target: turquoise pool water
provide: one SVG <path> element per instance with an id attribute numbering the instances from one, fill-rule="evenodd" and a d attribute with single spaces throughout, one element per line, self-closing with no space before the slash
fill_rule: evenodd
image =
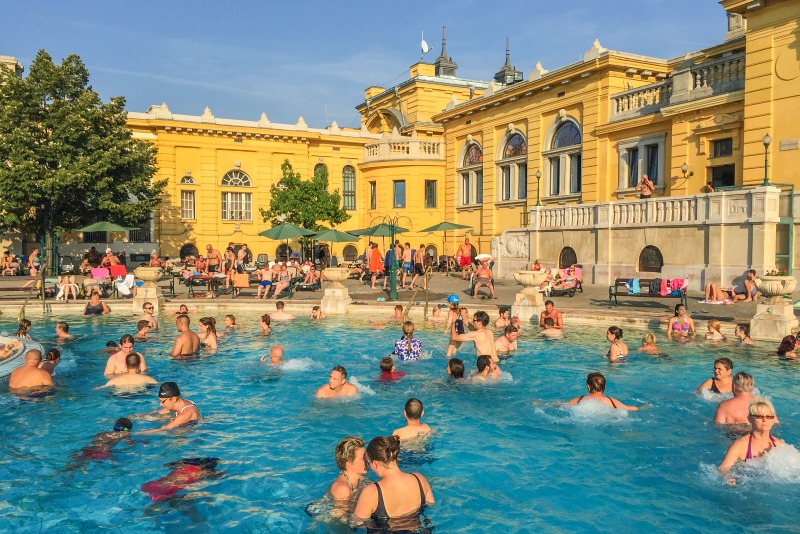
<path id="1" fill-rule="evenodd" d="M 800 420 L 796 363 L 777 361 L 772 345 L 745 349 L 734 345 L 674 344 L 658 337 L 666 357 L 633 356 L 628 363 L 613 366 L 600 357 L 608 348 L 601 328 L 573 326 L 563 341 L 549 343 L 524 332 L 517 355 L 502 365 L 505 375 L 497 385 L 454 383 L 445 376 L 445 336 L 431 328 L 417 329 L 430 358 L 397 365 L 409 375 L 396 384 L 377 383 L 378 363 L 399 335 L 396 326 L 377 330 L 368 322 L 327 320 L 318 325 L 303 319 L 276 325 L 272 336 L 259 335 L 256 316 L 238 318 L 241 329 L 220 339 L 219 351 L 191 361 L 176 361 L 167 356 L 175 331 L 171 317 L 162 317 L 162 329 L 153 340 L 136 346 L 146 355 L 152 377 L 178 382 L 185 397 L 199 404 L 206 423 L 175 433 L 134 437 L 133 446 L 121 443 L 113 449 L 114 460 L 87 462 L 84 470 L 64 471 L 72 454 L 89 445 L 94 434 L 110 429 L 116 418 L 157 409 L 156 391 L 122 395 L 93 388 L 103 384 L 104 355 L 97 353 L 107 340 L 132 331 L 131 324 L 113 316 L 86 320 L 78 316 L 66 318 L 80 339 L 62 346 L 64 355 L 55 377 L 58 386 L 53 396 L 25 401 L 3 390 L 0 399 L 0 532 L 345 532 L 349 529 L 306 515 L 305 506 L 322 495 L 337 473 L 332 451 L 340 438 L 351 433 L 370 439 L 403 425 L 402 408 L 409 396 L 419 397 L 425 405 L 425 421 L 437 430 L 423 451 L 401 454 L 401 467 L 422 472 L 430 480 L 438 503 L 426 512 L 437 532 L 498 532 L 575 531 L 632 532 L 655 530 L 719 532 L 795 530 L 800 518 L 800 461 L 790 449 L 744 471 L 737 486 L 728 487 L 713 473 L 733 437 L 710 423 L 716 403 L 693 395 L 694 388 L 710 375 L 713 359 L 724 355 L 755 376 L 756 386 L 773 400 L 782 423 L 774 434 L 796 445 Z M 169 473 L 165 463 L 187 457 L 218 457 L 221 477 L 191 485 L 175 499 L 153 503 L 140 487 Z M 586 405 L 572 411 L 556 403 L 584 393 L 586 373 L 600 369 L 608 379 L 607 393 L 629 404 L 653 404 L 641 412 L 610 414 Z M 313 395 L 335 364 L 344 364 L 364 391 L 359 398 L 343 402 L 314 400 Z M 289 362 L 280 370 L 257 361 L 275 342 L 283 345 Z M 53 323 L 34 319 L 33 336 L 49 347 Z M 625 340 L 634 348 L 644 331 L 626 332 Z M 464 346 L 458 354 L 474 368 L 471 348 Z M 158 423 L 136 419 L 135 429 L 153 428 Z"/>

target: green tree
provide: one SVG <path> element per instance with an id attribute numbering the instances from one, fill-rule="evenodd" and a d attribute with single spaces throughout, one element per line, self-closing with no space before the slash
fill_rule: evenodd
<path id="1" fill-rule="evenodd" d="M 69 55 L 57 66 L 48 53 L 41 49 L 31 64 L 29 74 L 22 79 L 9 69 L 0 68 L 0 230 L 17 230 L 44 239 L 46 265 L 53 265 L 53 244 L 62 233 L 100 220 L 108 220 L 122 225 L 137 226 L 147 222 L 167 181 L 152 181 L 155 170 L 155 149 L 149 143 L 134 139 L 126 124 L 125 98 L 115 97 L 105 104 L 89 84 L 89 73 L 78 55 Z"/>

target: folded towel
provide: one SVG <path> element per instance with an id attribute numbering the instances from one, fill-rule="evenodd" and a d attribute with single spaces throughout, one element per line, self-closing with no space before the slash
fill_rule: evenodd
<path id="1" fill-rule="evenodd" d="M 641 290 L 640 287 L 639 279 L 635 277 L 632 281 L 632 287 L 630 291 L 631 294 L 639 294 Z"/>
<path id="2" fill-rule="evenodd" d="M 626 280 L 625 287 L 628 291 L 629 292 L 631 292 L 633 287 L 633 280 L 634 279 L 630 278 Z"/>
<path id="3" fill-rule="evenodd" d="M 660 291 L 660 295 L 663 296 L 668 296 L 669 292 L 669 280 L 667 279 L 662 279 L 661 282 Z"/>

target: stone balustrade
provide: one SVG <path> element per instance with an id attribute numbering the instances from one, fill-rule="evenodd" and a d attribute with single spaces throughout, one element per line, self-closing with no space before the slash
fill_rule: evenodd
<path id="1" fill-rule="evenodd" d="M 364 163 L 384 161 L 413 160 L 422 160 L 445 161 L 444 143 L 443 139 L 422 139 L 415 137 L 393 136 L 385 136 L 376 142 L 365 145 L 364 152 Z"/>
<path id="2" fill-rule="evenodd" d="M 629 90 L 612 95 L 611 100 L 611 121 L 617 121 L 655 113 L 659 111 L 661 107 L 668 104 L 672 90 L 672 85 L 671 80 L 665 80 L 661 82 Z"/>
<path id="3" fill-rule="evenodd" d="M 705 90 L 710 89 L 712 94 L 744 89 L 745 69 L 745 54 L 739 54 L 701 63 L 691 69 L 692 89 L 700 95 Z"/>

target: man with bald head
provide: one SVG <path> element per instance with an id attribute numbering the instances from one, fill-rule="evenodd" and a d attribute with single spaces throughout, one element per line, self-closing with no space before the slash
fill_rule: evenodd
<path id="1" fill-rule="evenodd" d="M 277 345 L 271 348 L 269 355 L 269 361 L 270 365 L 280 364 L 284 363 L 282 359 L 284 354 L 283 348 Z M 267 360 L 267 355 L 263 355 L 259 361 L 264 362 Z"/>
<path id="2" fill-rule="evenodd" d="M 42 353 L 38 350 L 34 349 L 27 351 L 24 364 L 13 371 L 10 376 L 9 385 L 9 390 L 35 388 L 43 386 L 50 386 L 54 385 L 51 375 L 45 370 L 38 367 L 42 359 Z"/>
<path id="3" fill-rule="evenodd" d="M 176 320 L 176 324 L 179 334 L 175 340 L 171 356 L 185 356 L 192 355 L 198 352 L 200 345 L 200 340 L 198 335 L 189 329 L 190 321 L 188 315 L 179 315 Z"/>

